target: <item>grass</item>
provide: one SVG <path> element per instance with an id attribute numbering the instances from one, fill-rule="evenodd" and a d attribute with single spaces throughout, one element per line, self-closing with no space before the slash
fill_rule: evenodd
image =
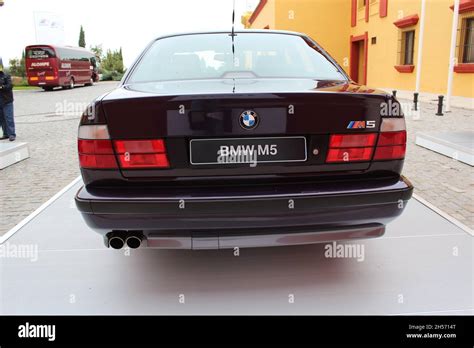
<path id="1" fill-rule="evenodd" d="M 13 90 L 34 90 L 39 89 L 39 87 L 33 86 L 27 86 L 21 85 L 23 86 L 15 86 L 14 85 Z"/>

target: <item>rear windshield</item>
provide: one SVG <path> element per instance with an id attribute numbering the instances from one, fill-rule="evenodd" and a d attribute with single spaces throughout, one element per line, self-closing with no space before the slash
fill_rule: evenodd
<path id="1" fill-rule="evenodd" d="M 30 48 L 32 49 L 28 49 L 26 53 L 28 58 L 33 59 L 41 59 L 54 58 L 55 56 L 55 52 L 50 48 Z"/>
<path id="2" fill-rule="evenodd" d="M 154 42 L 141 59 L 129 78 L 127 83 L 175 80 L 233 78 L 245 77 L 282 78 L 308 78 L 322 80 L 345 80 L 344 76 L 339 72 L 337 67 L 307 41 L 301 37 L 296 35 L 265 33 L 238 33 L 234 38 L 234 45 L 232 45 L 232 37 L 226 32 L 216 34 L 203 34 L 176 36 L 160 39 Z"/>

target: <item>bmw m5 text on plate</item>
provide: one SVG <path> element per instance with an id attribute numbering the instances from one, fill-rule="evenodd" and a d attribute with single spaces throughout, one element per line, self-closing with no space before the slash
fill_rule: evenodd
<path id="1" fill-rule="evenodd" d="M 117 89 L 95 100 L 82 117 L 79 129 L 78 151 L 84 185 L 77 194 L 76 203 L 88 225 L 104 236 L 106 245 L 118 249 L 126 245 L 133 247 L 204 249 L 292 245 L 381 236 L 387 223 L 401 214 L 412 194 L 413 186 L 401 175 L 406 144 L 404 116 L 395 112 L 400 106 L 394 98 L 381 91 L 354 84 L 332 58 L 317 44 L 305 35 L 289 32 L 247 30 L 233 33 L 221 32 L 184 34 L 161 37 L 152 42 L 132 66 Z"/>

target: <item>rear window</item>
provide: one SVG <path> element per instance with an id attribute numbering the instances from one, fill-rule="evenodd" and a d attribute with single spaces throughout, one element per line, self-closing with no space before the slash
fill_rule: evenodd
<path id="1" fill-rule="evenodd" d="M 41 59 L 54 58 L 55 56 L 54 50 L 50 48 L 30 48 L 32 49 L 28 49 L 26 53 L 28 58 L 33 59 Z"/>
<path id="2" fill-rule="evenodd" d="M 283 78 L 308 78 L 322 80 L 345 80 L 345 78 L 329 60 L 306 40 L 297 35 L 262 33 L 238 33 L 234 38 L 234 45 L 232 45 L 232 37 L 226 32 L 216 34 L 203 34 L 176 36 L 160 39 L 154 42 L 144 55 L 135 68 L 127 82 L 144 82 L 174 80 L 234 78 L 244 77 Z"/>

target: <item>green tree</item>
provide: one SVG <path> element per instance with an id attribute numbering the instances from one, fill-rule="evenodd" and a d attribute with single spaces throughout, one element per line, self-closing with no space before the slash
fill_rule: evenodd
<path id="1" fill-rule="evenodd" d="M 84 30 L 82 25 L 81 24 L 80 30 L 79 39 L 78 43 L 79 47 L 83 47 L 84 48 L 86 47 L 85 34 Z"/>
<path id="2" fill-rule="evenodd" d="M 25 78 L 26 76 L 25 57 L 25 53 L 23 50 L 22 55 L 21 59 L 16 58 L 10 59 L 9 62 L 9 73 L 13 76 L 15 76 Z"/>
<path id="3" fill-rule="evenodd" d="M 103 76 L 103 80 L 120 80 L 124 73 L 124 68 L 122 50 L 121 48 L 113 51 L 109 49 L 103 58 L 102 57 L 101 68 Z"/>
<path id="4" fill-rule="evenodd" d="M 92 46 L 90 47 L 90 51 L 94 53 L 96 57 L 98 62 L 100 63 L 102 61 L 103 55 L 103 50 L 102 45 L 95 45 L 97 46 Z"/>

